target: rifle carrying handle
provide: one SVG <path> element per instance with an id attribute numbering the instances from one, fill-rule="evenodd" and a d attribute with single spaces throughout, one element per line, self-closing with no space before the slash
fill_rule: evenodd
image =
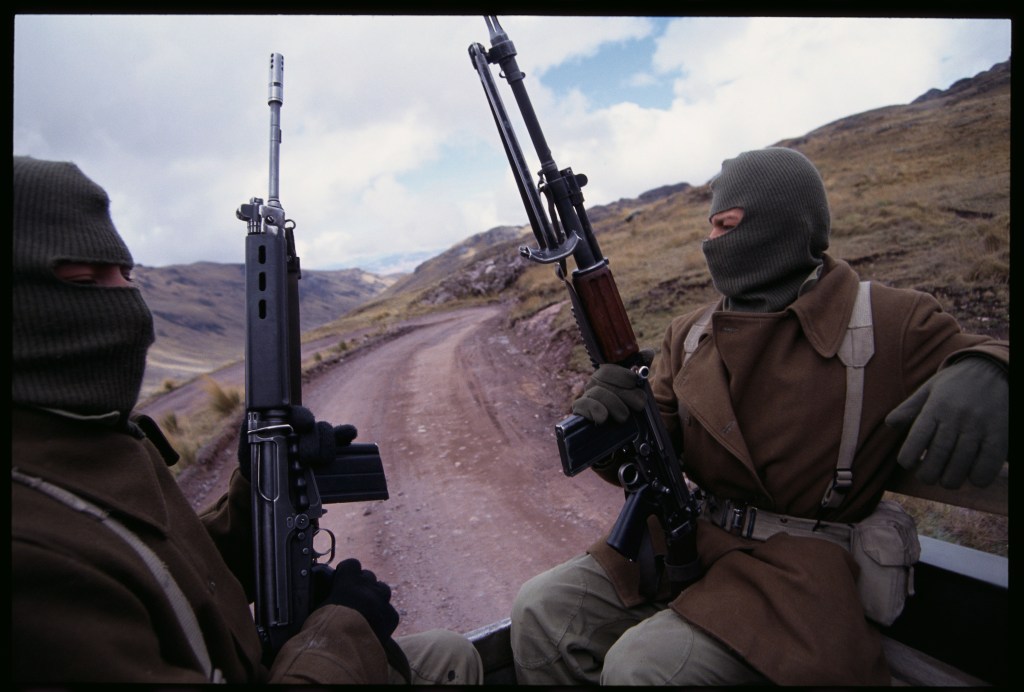
<path id="1" fill-rule="evenodd" d="M 593 267 L 585 270 L 573 271 L 573 285 L 587 314 L 586 319 L 592 327 L 601 355 L 606 362 L 615 363 L 622 363 L 639 352 L 639 348 L 632 327 L 613 277 L 606 261 L 602 261 Z"/>

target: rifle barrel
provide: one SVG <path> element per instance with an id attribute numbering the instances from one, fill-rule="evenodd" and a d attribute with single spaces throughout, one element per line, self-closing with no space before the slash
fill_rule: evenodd
<path id="1" fill-rule="evenodd" d="M 283 102 L 284 58 L 280 53 L 272 53 L 270 57 L 268 97 L 268 104 L 271 110 L 270 134 L 269 179 L 269 189 L 268 204 L 272 206 L 280 206 L 279 176 L 280 156 L 280 146 L 282 138 L 280 112 Z"/>

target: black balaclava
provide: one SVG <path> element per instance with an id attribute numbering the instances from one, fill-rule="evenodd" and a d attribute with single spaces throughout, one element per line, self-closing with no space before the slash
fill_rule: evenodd
<path id="1" fill-rule="evenodd" d="M 154 341 L 153 318 L 137 287 L 78 285 L 57 278 L 53 269 L 60 262 L 99 263 L 133 267 L 132 256 L 116 230 L 109 213 L 109 199 L 106 192 L 71 163 L 38 160 L 28 157 L 13 157 L 12 376 L 12 403 L 65 411 L 84 416 L 106 416 L 124 421 L 139 396 L 148 348 Z"/>
<path id="2" fill-rule="evenodd" d="M 721 172 L 711 181 L 712 199 L 709 216 L 736 207 L 743 208 L 742 222 L 725 235 L 703 241 L 702 248 L 716 289 L 726 297 L 725 309 L 752 312 L 779 312 L 795 300 L 803 283 L 822 266 L 822 254 L 829 246 L 830 215 L 825 187 L 818 171 L 804 155 L 792 149 L 774 147 L 744 153 L 723 162 Z"/>

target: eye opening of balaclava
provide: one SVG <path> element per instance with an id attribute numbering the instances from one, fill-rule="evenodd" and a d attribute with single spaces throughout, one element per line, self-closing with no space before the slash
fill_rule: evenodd
<path id="1" fill-rule="evenodd" d="M 726 309 L 757 312 L 776 312 L 782 310 L 796 299 L 801 286 L 822 264 L 822 255 L 829 245 L 830 215 L 825 187 L 819 172 L 805 156 L 793 149 L 774 147 L 744 153 L 723 162 L 721 172 L 711 180 L 712 199 L 709 217 L 719 212 L 738 207 L 743 209 L 743 218 L 733 230 L 723 236 L 703 241 L 702 247 L 715 287 L 726 299 Z"/>
<path id="2" fill-rule="evenodd" d="M 38 160 L 28 157 L 13 157 L 12 362 L 12 402 L 91 416 L 118 412 L 124 419 L 134 406 L 140 392 L 147 351 L 154 339 L 153 318 L 138 288 L 75 284 L 58 278 L 53 269 L 62 261 L 134 267 L 131 254 L 116 230 L 109 213 L 109 199 L 105 191 L 71 163 Z"/>

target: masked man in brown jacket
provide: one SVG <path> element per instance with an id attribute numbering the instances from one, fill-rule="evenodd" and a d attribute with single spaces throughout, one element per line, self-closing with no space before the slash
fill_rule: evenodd
<path id="1" fill-rule="evenodd" d="M 687 475 L 706 494 L 695 538 L 704 576 L 675 596 L 664 587 L 649 599 L 640 593 L 640 570 L 600 540 L 581 556 L 531 579 L 522 588 L 513 607 L 511 633 L 518 679 L 529 683 L 854 685 L 891 683 L 878 631 L 867 616 L 887 618 L 868 609 L 860 593 L 868 581 L 853 553 L 855 526 L 893 508 L 881 499 L 887 480 L 901 467 L 915 470 L 923 481 L 955 489 L 966 480 L 983 487 L 995 478 L 1008 456 L 1008 342 L 965 334 L 930 294 L 862 282 L 848 264 L 828 256 L 830 214 L 823 181 L 811 161 L 793 149 L 769 148 L 727 159 L 711 184 L 710 233 L 702 246 L 720 301 L 671 322 L 651 371 L 650 383 L 675 449 L 683 455 Z M 635 373 L 615 365 L 601 365 L 572 410 L 599 424 L 639 409 L 643 401 Z M 916 532 L 894 528 L 908 566 L 917 558 Z M 844 412 L 861 408 L 848 427 L 853 438 L 844 444 Z M 862 391 L 858 398 L 850 379 L 859 367 Z M 615 483 L 615 463 L 597 471 Z M 867 343 L 849 335 L 868 333 Z"/>
<path id="2" fill-rule="evenodd" d="M 391 639 L 399 618 L 390 601 L 390 588 L 355 560 L 345 560 L 325 575 L 321 603 L 266 668 L 246 592 L 252 581 L 250 487 L 236 469 L 227 494 L 214 507 L 197 517 L 167 467 L 175 455 L 152 420 L 130 416 L 140 391 L 147 350 L 154 338 L 153 318 L 138 289 L 130 284 L 131 256 L 111 221 L 107 193 L 72 164 L 15 157 L 13 162 L 12 577 L 11 663 L 15 683 L 133 682 L 189 685 L 206 681 L 374 684 L 410 680 L 430 684 L 481 682 L 483 666 L 471 642 L 458 634 L 437 630 Z M 388 663 L 403 658 L 410 668 L 401 674 Z"/>

